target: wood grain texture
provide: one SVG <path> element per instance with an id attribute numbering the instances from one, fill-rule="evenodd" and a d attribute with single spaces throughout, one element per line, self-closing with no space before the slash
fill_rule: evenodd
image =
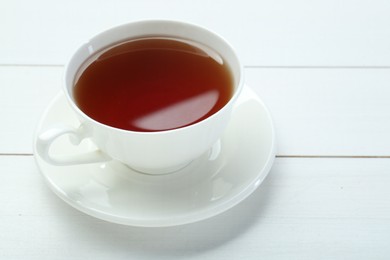
<path id="1" fill-rule="evenodd" d="M 0 259 L 7 259 L 157 259 L 335 259 L 387 259 L 390 253 L 388 242 L 390 238 L 390 196 L 388 186 L 390 182 L 390 159 L 277 159 L 271 173 L 255 193 L 234 208 L 214 218 L 193 224 L 167 228 L 136 228 L 107 223 L 80 213 L 63 202 L 48 189 L 35 166 L 32 156 L 0 158 L 2 173 L 0 204 Z"/>
<path id="2" fill-rule="evenodd" d="M 0 64 L 63 64 L 79 45 L 97 33 L 112 26 L 136 20 L 147 19 L 169 19 L 182 20 L 199 24 L 215 31 L 222 35 L 236 47 L 245 65 L 260 66 L 390 66 L 390 32 L 388 28 L 390 21 L 390 2 L 383 0 L 346 0 L 341 2 L 337 0 L 321 1 L 294 0 L 260 1 L 249 0 L 245 1 L 223 0 L 214 1 L 202 0 L 193 2 L 176 0 L 156 1 L 136 1 L 118 0 L 111 2 L 90 0 L 80 1 L 76 4 L 72 1 L 55 2 L 47 0 L 28 1 L 24 0 L 0 2 L 0 29 L 2 33 L 0 49 Z"/>

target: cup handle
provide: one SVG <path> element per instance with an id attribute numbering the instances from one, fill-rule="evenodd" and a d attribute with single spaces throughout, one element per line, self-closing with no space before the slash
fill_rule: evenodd
<path id="1" fill-rule="evenodd" d="M 82 140 L 89 137 L 89 136 L 84 126 L 82 124 L 78 129 L 65 125 L 58 125 L 47 130 L 38 136 L 37 141 L 37 151 L 40 156 L 47 162 L 53 165 L 62 166 L 68 165 L 85 164 L 101 162 L 112 160 L 111 158 L 99 150 L 94 151 L 80 154 L 72 155 L 66 155 L 58 156 L 50 154 L 50 148 L 53 142 L 59 137 L 63 135 L 69 135 L 69 139 L 72 144 L 76 145 L 80 144 Z"/>

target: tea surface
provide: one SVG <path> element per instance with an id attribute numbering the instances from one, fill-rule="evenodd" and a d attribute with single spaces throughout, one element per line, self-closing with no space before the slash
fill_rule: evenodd
<path id="1" fill-rule="evenodd" d="M 147 132 L 167 130 L 178 128 L 196 123 L 212 115 L 222 108 L 231 98 L 233 90 L 233 80 L 228 67 L 219 55 L 208 48 L 189 42 L 171 38 L 142 38 L 123 43 L 107 49 L 97 56 L 85 69 L 76 80 L 73 93 L 76 103 L 82 111 L 95 120 L 110 126 L 127 130 Z"/>

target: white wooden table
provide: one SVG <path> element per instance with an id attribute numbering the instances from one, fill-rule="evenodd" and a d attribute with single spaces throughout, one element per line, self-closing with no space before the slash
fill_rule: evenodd
<path id="1" fill-rule="evenodd" d="M 177 0 L 55 1 L 42 0 L 26 1 L 0 0 L 0 7 L 0 136 L 0 259 L 390 259 L 390 0 L 345 0 L 311 1 L 307 0 L 247 1 L 181 1 Z M 237 206 L 221 215 L 198 223 L 168 228 L 135 228 L 108 223 L 88 216 L 70 207 L 54 195 L 44 183 L 35 164 L 32 152 L 32 137 L 39 118 L 51 99 L 61 90 L 63 65 L 78 45 L 98 32 L 118 24 L 146 18 L 178 19 L 203 25 L 221 34 L 235 46 L 245 66 L 246 81 L 262 98 L 269 107 L 274 119 L 278 140 L 278 155 L 272 170 L 266 180 L 255 193 Z"/>

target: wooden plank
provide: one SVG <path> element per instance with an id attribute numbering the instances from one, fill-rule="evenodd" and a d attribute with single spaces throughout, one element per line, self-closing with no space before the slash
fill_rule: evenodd
<path id="1" fill-rule="evenodd" d="M 32 141 L 35 128 L 45 108 L 53 97 L 61 90 L 63 68 L 53 67 L 4 67 L 0 66 L 0 87 L 1 91 L 0 100 L 0 117 L 2 121 L 0 132 L 0 153 L 32 153 Z"/>
<path id="2" fill-rule="evenodd" d="M 277 134 L 279 155 L 307 155 L 390 156 L 390 150 L 390 82 L 390 69 L 246 69 L 246 81 L 262 98 L 268 106 L 273 116 Z M 43 111 L 55 94 L 61 91 L 62 67 L 4 67 L 0 68 L 0 87 L 5 94 L 0 96 L 0 116 L 3 121 L 0 130 L 0 153 L 32 153 L 31 141 L 35 127 Z"/>
<path id="3" fill-rule="evenodd" d="M 390 238 L 390 192 L 388 188 L 390 163 L 390 159 L 277 159 L 271 173 L 255 193 L 234 208 L 216 217 L 197 223 L 182 226 L 166 228 L 136 228 L 112 224 L 92 218 L 75 210 L 60 200 L 46 187 L 35 166 L 32 156 L 0 156 L 2 175 L 0 203 L 0 258 L 5 259 L 119 259 L 297 259 L 387 259 L 390 253 L 388 242 Z"/>
<path id="4" fill-rule="evenodd" d="M 390 31 L 387 27 L 390 23 L 390 2 L 382 0 L 311 1 L 301 0 L 290 1 L 286 0 L 270 1 L 213 1 L 203 0 L 192 2 L 176 0 L 158 1 L 132 1 L 120 0 L 113 2 L 89 0 L 78 2 L 76 6 L 72 1 L 55 2 L 47 0 L 25 1 L 7 1 L 0 3 L 0 31 L 2 32 L 0 50 L 0 64 L 64 64 L 70 55 L 78 45 L 100 31 L 115 25 L 142 19 L 176 19 L 196 23 L 211 29 L 224 36 L 236 47 L 245 65 L 250 66 L 390 66 Z"/>
<path id="5" fill-rule="evenodd" d="M 246 69 L 246 81 L 263 99 L 268 106 L 274 118 L 279 146 L 278 155 L 347 155 L 360 156 L 379 155 L 386 156 L 390 155 L 390 69 Z"/>

